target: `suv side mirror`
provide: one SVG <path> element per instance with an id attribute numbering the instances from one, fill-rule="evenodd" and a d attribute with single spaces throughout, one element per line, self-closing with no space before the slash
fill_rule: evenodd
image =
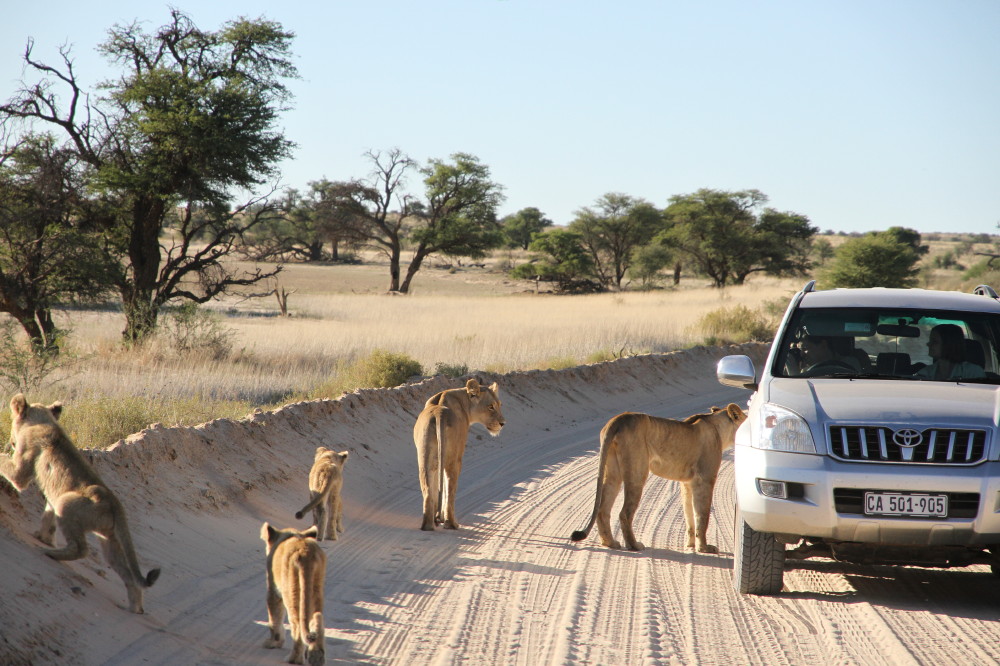
<path id="1" fill-rule="evenodd" d="M 755 379 L 755 369 L 752 361 L 747 355 L 731 355 L 721 358 L 717 365 L 717 378 L 720 383 L 727 386 L 756 390 L 757 386 Z"/>

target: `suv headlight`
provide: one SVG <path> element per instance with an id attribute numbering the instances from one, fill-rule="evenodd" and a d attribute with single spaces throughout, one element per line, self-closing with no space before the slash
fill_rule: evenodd
<path id="1" fill-rule="evenodd" d="M 804 419 L 790 410 L 770 403 L 762 405 L 753 424 L 753 434 L 750 445 L 756 448 L 790 452 L 815 454 L 817 452 L 810 428 Z"/>

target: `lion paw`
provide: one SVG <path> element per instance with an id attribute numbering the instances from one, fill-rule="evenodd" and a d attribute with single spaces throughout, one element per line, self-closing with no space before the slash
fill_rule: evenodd
<path id="1" fill-rule="evenodd" d="M 643 543 L 639 542 L 635 542 L 635 543 L 631 545 L 629 549 L 633 551 L 640 551 L 644 550 L 645 547 Z"/>
<path id="2" fill-rule="evenodd" d="M 281 648 L 284 643 L 284 638 L 277 639 L 273 638 L 269 638 L 263 642 L 263 648 L 272 649 Z"/>
<path id="3" fill-rule="evenodd" d="M 718 554 L 719 550 L 717 546 L 713 545 L 705 544 L 698 548 L 698 551 L 703 553 Z"/>

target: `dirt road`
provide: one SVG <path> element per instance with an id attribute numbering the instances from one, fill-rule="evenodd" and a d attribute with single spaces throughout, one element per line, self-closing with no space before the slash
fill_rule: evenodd
<path id="1" fill-rule="evenodd" d="M 748 392 L 720 387 L 713 379 L 715 350 L 695 350 L 667 358 L 637 358 L 581 369 L 499 377 L 507 427 L 495 440 L 476 427 L 467 452 L 457 500 L 463 530 L 419 532 L 419 494 L 409 429 L 424 397 L 449 384 L 440 379 L 415 388 L 356 394 L 336 403 L 307 403 L 239 422 L 214 422 L 198 429 L 153 429 L 106 455 L 96 455 L 96 465 L 127 504 L 143 566 L 162 565 L 163 579 L 147 593 L 145 617 L 125 612 L 123 587 L 98 556 L 66 565 L 40 558 L 30 534 L 41 506 L 36 496 L 0 497 L 0 555 L 3 559 L 0 659 L 2 663 L 155 664 L 277 664 L 288 654 L 260 647 L 266 635 L 261 521 L 295 526 L 292 514 L 306 499 L 304 481 L 315 445 L 327 444 L 352 450 L 345 471 L 346 533 L 324 546 L 329 557 L 325 611 L 327 663 L 432 664 L 992 664 L 1000 662 L 1000 580 L 985 567 L 948 570 L 846 565 L 826 560 L 788 563 L 785 592 L 770 598 L 737 595 L 731 587 L 733 494 L 731 456 L 724 460 L 708 539 L 720 547 L 720 555 L 695 554 L 684 547 L 684 524 L 677 484 L 651 477 L 634 525 L 645 552 L 606 550 L 595 537 L 573 544 L 568 535 L 585 524 L 593 505 L 598 430 L 613 414 L 630 409 L 678 418 L 731 401 L 744 405 Z"/>

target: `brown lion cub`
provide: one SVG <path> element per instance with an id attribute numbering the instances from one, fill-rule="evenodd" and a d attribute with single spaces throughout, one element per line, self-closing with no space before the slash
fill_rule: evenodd
<path id="1" fill-rule="evenodd" d="M 314 524 L 318 530 L 318 540 L 337 540 L 339 533 L 344 531 L 343 524 L 341 494 L 343 479 L 343 467 L 349 455 L 348 451 L 335 452 L 325 447 L 319 446 L 316 450 L 314 462 L 309 475 L 310 502 L 295 514 L 296 519 L 301 519 L 308 511 L 313 510 Z"/>
<path id="2" fill-rule="evenodd" d="M 303 664 L 306 658 L 311 666 L 319 666 L 325 663 L 324 623 L 322 618 L 326 556 L 316 540 L 317 531 L 315 525 L 304 531 L 292 529 L 277 530 L 266 522 L 262 526 L 260 537 L 265 542 L 268 616 L 270 636 L 262 646 L 266 648 L 280 648 L 284 643 L 284 618 L 287 611 L 293 643 L 293 647 L 287 661 L 294 664 Z"/>
<path id="3" fill-rule="evenodd" d="M 43 549 L 43 553 L 56 560 L 73 560 L 83 558 L 88 553 L 87 532 L 94 532 L 103 539 L 105 556 L 109 564 L 126 585 L 130 611 L 143 614 L 143 589 L 153 586 L 161 570 L 153 569 L 145 576 L 141 573 L 128 526 L 123 506 L 81 454 L 57 422 L 63 406 L 58 402 L 48 406 L 27 403 L 25 396 L 19 393 L 11 399 L 11 442 L 14 446 L 13 457 L 0 456 L 0 473 L 9 480 L 18 491 L 22 491 L 35 479 L 46 501 L 40 529 L 36 536 L 44 544 L 52 546 L 57 525 L 66 542 L 66 547 Z"/>

